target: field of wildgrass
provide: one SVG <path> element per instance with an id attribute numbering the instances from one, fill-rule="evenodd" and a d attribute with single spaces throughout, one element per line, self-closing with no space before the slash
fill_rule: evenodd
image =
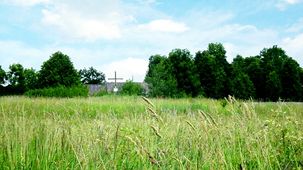
<path id="1" fill-rule="evenodd" d="M 0 97 L 0 169 L 303 169 L 303 103 L 261 103 L 249 101 L 245 102 L 237 101 L 232 98 L 225 100 L 195 99 L 155 99 L 145 100 L 141 97 L 111 96 L 67 99 L 49 98 L 30 98 L 18 96 L 20 97 Z"/>

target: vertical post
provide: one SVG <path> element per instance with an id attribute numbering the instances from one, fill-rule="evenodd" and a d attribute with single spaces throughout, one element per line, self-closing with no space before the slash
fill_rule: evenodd
<path id="1" fill-rule="evenodd" d="M 116 89 L 116 79 L 117 81 L 116 74 L 116 70 L 115 72 L 115 79 L 114 77 L 115 81 L 115 85 L 114 83 Z"/>
<path id="2" fill-rule="evenodd" d="M 115 74 L 114 78 L 108 78 L 108 80 L 114 80 L 114 86 L 113 91 L 116 93 L 118 91 L 117 84 L 117 80 L 123 80 L 123 78 L 117 78 L 117 75 L 115 70 Z"/>

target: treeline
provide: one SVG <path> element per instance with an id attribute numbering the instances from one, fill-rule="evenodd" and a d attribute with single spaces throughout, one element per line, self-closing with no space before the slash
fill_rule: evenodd
<path id="1" fill-rule="evenodd" d="M 217 99 L 226 97 L 232 95 L 241 99 L 247 99 L 251 98 L 264 101 L 276 101 L 280 99 L 288 101 L 303 101 L 303 70 L 297 62 L 286 54 L 284 50 L 276 46 L 270 48 L 266 48 L 261 51 L 259 55 L 248 57 L 236 56 L 231 64 L 226 61 L 226 51 L 221 43 L 210 43 L 207 50 L 197 52 L 194 57 L 185 49 L 174 49 L 167 56 L 155 55 L 150 57 L 149 62 L 148 71 L 144 80 L 149 84 L 149 92 L 151 96 L 166 97 L 202 96 Z"/>
<path id="2" fill-rule="evenodd" d="M 148 69 L 145 80 L 149 87 L 148 95 L 154 97 L 195 97 L 200 96 L 217 99 L 226 97 L 232 95 L 241 99 L 247 99 L 251 98 L 264 101 L 276 101 L 280 99 L 288 101 L 303 101 L 303 70 L 297 62 L 286 54 L 284 50 L 276 46 L 261 51 L 259 55 L 248 57 L 236 56 L 231 64 L 226 61 L 226 52 L 222 44 L 218 43 L 210 43 L 207 50 L 197 52 L 193 58 L 189 51 L 185 49 L 175 49 L 170 52 L 168 56 L 155 55 L 150 57 Z M 105 75 L 92 67 L 77 71 L 74 67 L 68 56 L 60 52 L 56 52 L 46 61 L 41 65 L 41 70 L 37 71 L 31 68 L 25 68 L 20 64 L 13 64 L 9 66 L 9 71 L 4 71 L 0 65 L 0 95 L 26 94 L 30 96 L 37 96 L 60 97 L 87 96 L 88 92 L 84 84 L 105 84 Z M 131 95 L 139 95 L 144 93 L 141 86 L 130 81 L 121 88 L 120 94 Z M 101 92 L 102 96 L 108 92 Z"/>
<path id="3" fill-rule="evenodd" d="M 4 71 L 0 65 L 0 95 L 20 95 L 24 94 L 28 96 L 34 97 L 38 96 L 49 97 L 67 97 L 84 96 L 88 96 L 88 88 L 84 85 L 89 84 L 105 84 L 105 74 L 99 71 L 92 67 L 87 69 L 85 68 L 78 71 L 74 68 L 73 64 L 68 56 L 60 52 L 56 52 L 50 56 L 49 60 L 45 61 L 41 66 L 41 70 L 37 71 L 31 68 L 25 68 L 20 64 L 13 64 L 9 66 L 9 71 Z M 125 95 L 140 95 L 144 93 L 142 86 L 131 81 L 127 81 L 122 87 L 118 94 Z M 108 94 L 107 90 L 103 90 L 98 93 L 93 95 L 99 96 Z"/>
<path id="4" fill-rule="evenodd" d="M 37 71 L 31 68 L 29 69 L 25 68 L 20 64 L 13 64 L 9 66 L 9 71 L 5 72 L 0 65 L 0 95 L 7 95 L 26 94 L 32 96 L 62 97 L 84 96 L 88 96 L 88 88 L 82 85 L 89 83 L 96 84 L 101 84 L 105 82 L 105 76 L 102 72 L 98 72 L 95 68 L 83 69 L 78 71 L 74 68 L 73 64 L 68 56 L 60 52 L 56 52 L 46 61 L 41 65 L 41 70 Z"/>

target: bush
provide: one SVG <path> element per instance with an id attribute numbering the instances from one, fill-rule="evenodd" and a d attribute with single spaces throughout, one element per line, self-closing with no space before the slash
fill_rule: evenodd
<path id="1" fill-rule="evenodd" d="M 144 91 L 143 87 L 140 84 L 132 82 L 133 81 L 126 81 L 125 85 L 124 83 L 123 85 L 120 93 L 124 95 L 142 95 Z"/>
<path id="2" fill-rule="evenodd" d="M 4 86 L 0 85 L 0 96 L 4 96 L 15 95 L 22 95 L 24 93 L 24 89 L 19 87 L 13 87 L 12 85 Z"/>
<path id="3" fill-rule="evenodd" d="M 60 87 L 48 88 L 40 89 L 30 90 L 25 93 L 26 96 L 31 97 L 69 97 L 67 98 L 76 97 L 87 97 L 88 95 L 88 91 L 87 87 L 83 86 L 76 86 L 72 87 L 58 86 Z"/>
<path id="4" fill-rule="evenodd" d="M 92 95 L 92 96 L 99 97 L 104 96 L 109 94 L 105 89 L 101 89 L 100 91 Z"/>

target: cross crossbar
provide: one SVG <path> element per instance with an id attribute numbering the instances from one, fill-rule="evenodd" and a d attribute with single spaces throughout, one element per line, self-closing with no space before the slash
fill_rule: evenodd
<path id="1" fill-rule="evenodd" d="M 116 70 L 115 72 L 115 77 L 113 78 L 108 78 L 108 80 L 114 80 L 115 82 L 114 86 L 115 84 L 115 89 L 116 87 L 116 81 L 119 80 L 123 80 L 123 78 L 117 78 L 116 74 Z"/>

